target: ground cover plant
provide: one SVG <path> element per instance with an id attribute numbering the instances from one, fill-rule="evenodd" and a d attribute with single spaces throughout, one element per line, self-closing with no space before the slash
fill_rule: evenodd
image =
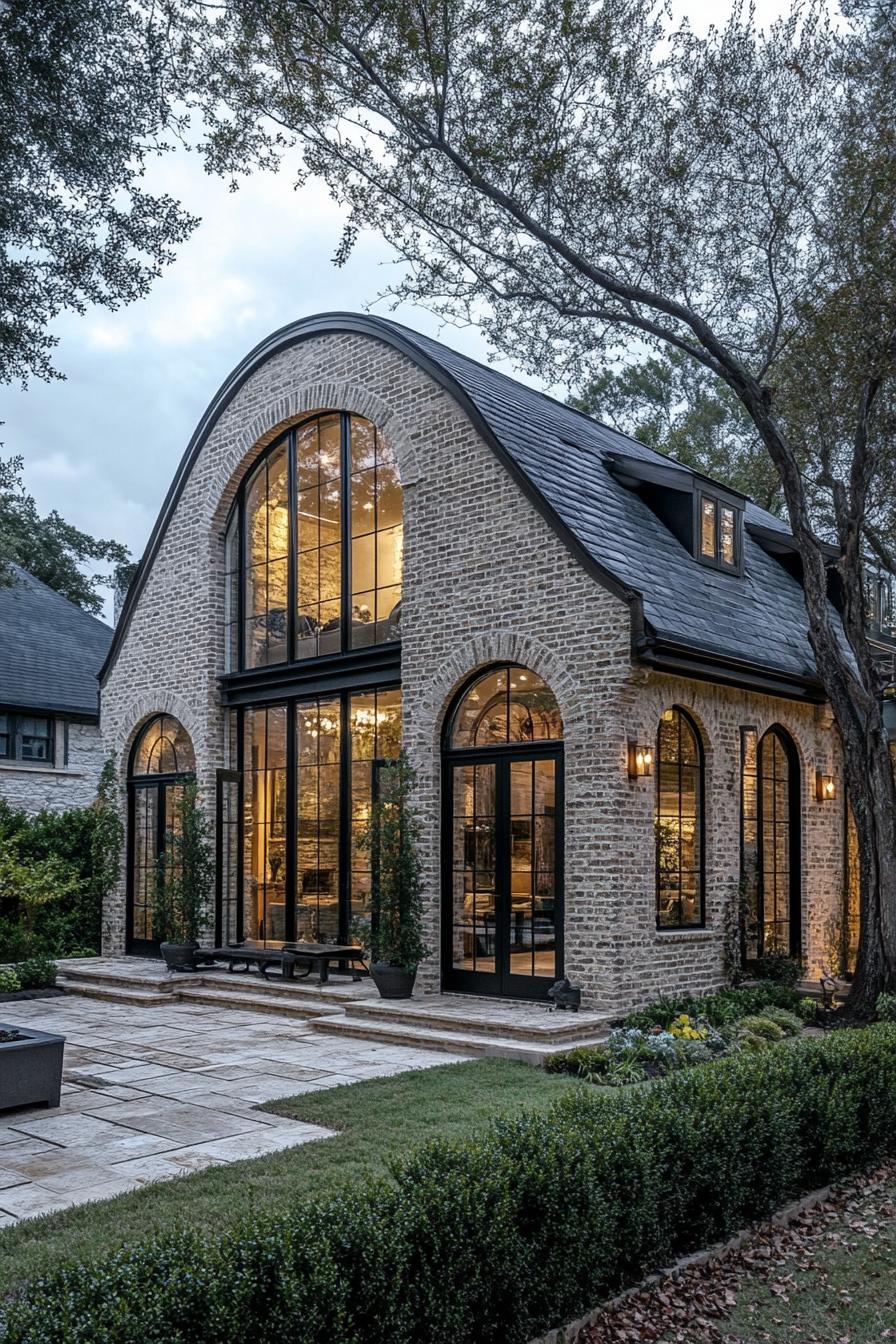
<path id="1" fill-rule="evenodd" d="M 423 1338 L 435 1344 L 521 1344 L 550 1326 L 568 1320 L 675 1255 L 722 1239 L 806 1191 L 882 1158 L 896 1142 L 896 1027 L 880 1025 L 795 1043 L 792 1049 L 737 1055 L 711 1067 L 677 1072 L 649 1087 L 606 1092 L 573 1087 L 550 1110 L 499 1120 L 486 1133 L 463 1141 L 427 1143 L 392 1168 L 392 1180 L 345 1187 L 334 1198 L 296 1203 L 282 1216 L 249 1219 L 214 1237 L 186 1231 L 133 1246 L 94 1266 L 74 1265 L 37 1283 L 9 1307 L 0 1330 L 2 1344 L 211 1344 L 230 1337 L 257 1344 L 288 1338 L 296 1344 L 410 1344 Z"/>

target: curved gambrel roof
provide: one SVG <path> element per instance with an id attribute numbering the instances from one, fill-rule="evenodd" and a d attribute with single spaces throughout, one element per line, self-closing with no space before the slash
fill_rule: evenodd
<path id="1" fill-rule="evenodd" d="M 437 381 L 456 401 L 489 446 L 576 557 L 598 581 L 632 606 L 635 653 L 658 667 L 822 699 L 808 636 L 808 623 L 800 584 L 744 528 L 744 571 L 741 577 L 701 566 L 637 494 L 620 483 L 608 466 L 614 454 L 640 459 L 687 473 L 686 469 L 623 434 L 428 337 L 381 317 L 334 312 L 306 318 L 281 328 L 256 346 L 223 383 L 194 432 L 166 497 L 125 602 L 102 676 L 107 674 L 126 635 L 130 617 L 188 477 L 219 416 L 247 380 L 270 358 L 310 338 L 348 332 L 379 341 L 402 353 Z M 745 522 L 786 534 L 781 521 L 748 501 Z"/>

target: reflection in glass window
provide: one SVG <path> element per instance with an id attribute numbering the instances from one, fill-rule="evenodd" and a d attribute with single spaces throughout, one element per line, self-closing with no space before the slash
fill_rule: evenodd
<path id="1" fill-rule="evenodd" d="M 455 712 L 451 735 L 451 747 L 456 748 L 561 739 L 563 735 L 562 719 L 554 694 L 539 675 L 525 668 L 513 665 L 501 667 L 488 672 L 472 684 Z"/>
<path id="2" fill-rule="evenodd" d="M 244 863 L 245 883 L 244 930 L 247 938 L 264 942 L 280 942 L 285 938 L 286 848 L 286 706 L 273 706 L 247 710 L 244 717 L 244 784 L 246 807 L 244 834 Z"/>
<path id="3" fill-rule="evenodd" d="M 716 506 L 715 501 L 704 496 L 701 501 L 701 555 L 710 558 L 715 558 L 716 552 Z"/>
<path id="4" fill-rule="evenodd" d="M 178 720 L 168 715 L 160 715 L 151 720 L 142 731 L 135 748 L 132 773 L 137 776 L 159 774 L 192 773 L 195 769 L 193 749 L 188 735 Z"/>
<path id="5" fill-rule="evenodd" d="M 328 415 L 300 427 L 296 435 L 297 509 L 297 607 L 296 656 L 300 658 L 339 651 L 341 646 L 342 540 L 342 488 L 341 419 L 340 415 Z"/>
<path id="6" fill-rule="evenodd" d="M 779 729 L 773 728 L 763 736 L 759 746 L 759 785 L 762 901 L 762 952 L 791 952 L 791 783 L 790 758 Z"/>
<path id="7" fill-rule="evenodd" d="M 400 614 L 403 540 L 402 494 L 394 455 L 372 423 L 359 417 L 351 417 L 350 449 L 351 577 L 351 647 L 384 643 L 397 638 Z"/>
<path id="8" fill-rule="evenodd" d="M 702 750 L 696 728 L 684 711 L 674 708 L 664 711 L 659 727 L 657 746 L 657 793 L 655 827 L 657 886 L 657 923 L 662 929 L 700 925 L 703 920 L 702 826 L 703 770 Z"/>
<path id="9" fill-rule="evenodd" d="M 263 460 L 250 482 L 246 498 L 246 535 L 244 655 L 247 667 L 261 667 L 286 661 L 287 651 L 289 517 L 286 444 Z"/>
<path id="10" fill-rule="evenodd" d="M 394 453 L 375 426 L 364 418 L 334 411 L 305 421 L 267 452 L 240 491 L 225 536 L 225 671 L 238 669 L 240 573 L 242 576 L 242 667 L 255 668 L 386 643 L 400 638 L 403 531 L 402 492 Z M 294 574 L 290 573 L 290 555 L 294 556 Z M 238 518 L 245 519 L 240 536 Z"/>
<path id="11" fill-rule="evenodd" d="M 339 919 L 340 747 L 341 706 L 338 698 L 299 703 L 296 713 L 297 754 L 296 924 L 298 941 L 335 943 L 339 937 Z"/>
<path id="12" fill-rule="evenodd" d="M 737 565 L 736 544 L 736 516 L 733 509 L 723 506 L 720 510 L 719 538 L 719 559 L 724 566 L 733 568 Z"/>
<path id="13" fill-rule="evenodd" d="M 352 925 L 369 917 L 371 881 L 370 853 L 358 845 L 358 837 L 368 822 L 381 768 L 398 757 L 401 749 L 401 691 L 397 689 L 352 694 L 350 698 L 351 808 L 351 879 L 350 910 Z M 356 926 L 353 933 L 360 934 L 361 929 Z"/>

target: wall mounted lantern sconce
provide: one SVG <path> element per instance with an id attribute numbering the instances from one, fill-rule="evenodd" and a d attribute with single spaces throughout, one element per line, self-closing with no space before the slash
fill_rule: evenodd
<path id="1" fill-rule="evenodd" d="M 634 779 L 651 775 L 653 768 L 653 749 L 649 746 L 643 745 L 630 740 L 628 744 L 628 773 L 630 778 Z"/>
<path id="2" fill-rule="evenodd" d="M 816 771 L 816 800 L 819 802 L 826 802 L 833 801 L 837 795 L 836 781 L 834 776 L 822 773 L 821 771 Z"/>

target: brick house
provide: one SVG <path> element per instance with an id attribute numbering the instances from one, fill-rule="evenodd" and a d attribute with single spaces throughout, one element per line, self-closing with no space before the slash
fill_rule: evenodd
<path id="1" fill-rule="evenodd" d="M 19 567 L 12 565 L 12 582 L 0 587 L 0 798 L 31 813 L 44 809 L 61 810 L 88 805 L 94 798 L 104 757 L 99 725 L 99 670 L 109 650 L 113 630 Z"/>
<path id="2" fill-rule="evenodd" d="M 743 905 L 748 954 L 775 947 L 801 953 L 818 969 L 845 910 L 847 847 L 839 740 L 813 665 L 794 543 L 784 523 L 740 496 L 573 410 L 408 329 L 378 318 L 331 313 L 280 329 L 246 357 L 215 396 L 186 450 L 129 593 L 101 676 L 103 739 L 119 758 L 128 795 L 128 853 L 121 888 L 104 913 L 104 952 L 152 952 L 151 872 L 176 792 L 195 774 L 217 829 L 217 893 L 208 931 L 225 942 L 347 940 L 367 910 L 370 864 L 355 842 L 382 768 L 403 743 L 418 774 L 430 957 L 419 973 L 422 987 L 539 999 L 561 971 L 583 987 L 588 1005 L 613 1011 L 661 993 L 719 985 Z"/>

